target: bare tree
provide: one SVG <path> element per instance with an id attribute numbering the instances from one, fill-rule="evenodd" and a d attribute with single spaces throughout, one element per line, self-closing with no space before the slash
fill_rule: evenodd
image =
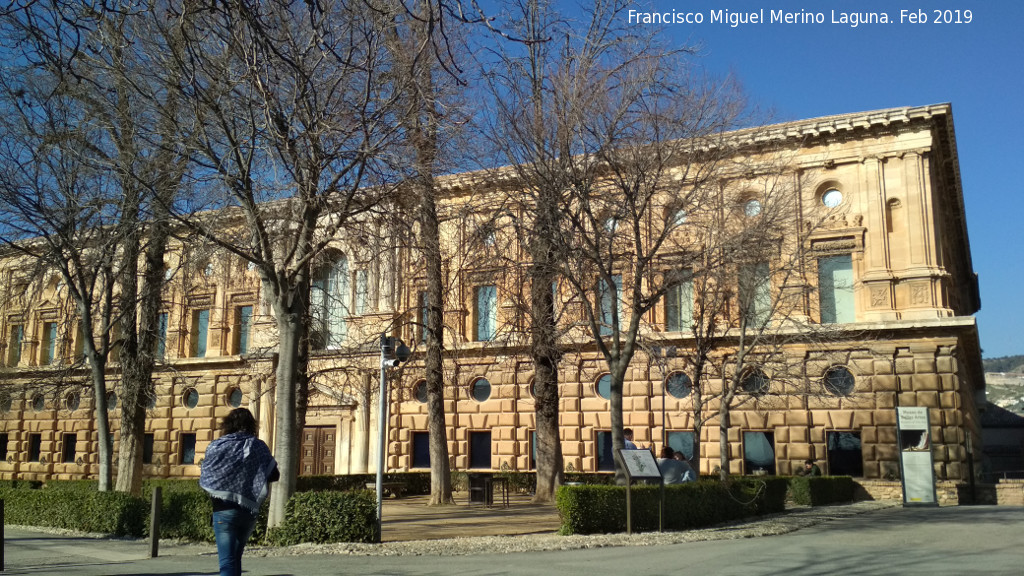
<path id="1" fill-rule="evenodd" d="M 181 71 L 170 78 L 190 114 L 188 153 L 193 165 L 194 208 L 202 206 L 216 211 L 196 216 L 190 211 L 178 213 L 180 221 L 226 251 L 252 263 L 262 280 L 263 294 L 277 322 L 275 453 L 283 475 L 271 498 L 271 526 L 283 520 L 286 502 L 294 492 L 298 470 L 299 440 L 307 402 L 310 334 L 310 296 L 316 270 L 327 262 L 326 252 L 336 235 L 357 217 L 373 209 L 389 189 L 384 154 L 395 135 L 393 89 L 383 74 L 385 58 L 377 15 L 360 3 L 328 2 L 299 4 L 263 3 L 177 3 L 169 8 L 174 18 L 163 30 L 172 49 L 160 68 Z"/>
<path id="2" fill-rule="evenodd" d="M 132 42 L 139 14 L 129 7 L 37 3 L 25 5 L 3 18 L 5 40 L 14 42 L 23 57 L 14 61 L 2 82 L 6 107 L 6 152 L 10 160 L 4 186 L 8 242 L 60 273 L 77 310 L 79 337 L 90 368 L 95 397 L 100 444 L 100 489 L 109 489 L 112 440 L 107 421 L 105 382 L 113 345 L 126 352 L 119 357 L 122 369 L 122 438 L 117 489 L 137 493 L 141 490 L 141 441 L 147 397 L 151 388 L 153 329 L 161 298 L 163 255 L 168 227 L 159 210 L 176 194 L 180 173 L 170 124 L 162 120 L 168 101 L 153 97 L 141 72 L 139 53 Z M 140 286 L 137 269 L 144 254 L 147 270 Z M 121 340 L 111 341 L 115 323 L 120 326 Z M 141 319 L 135 312 L 141 302 Z M 37 240 L 20 242 L 31 235 Z"/>
<path id="3" fill-rule="evenodd" d="M 622 392 L 624 379 L 642 336 L 644 320 L 665 293 L 683 280 L 682 272 L 692 253 L 671 251 L 675 230 L 670 212 L 704 204 L 704 197 L 714 190 L 723 151 L 717 144 L 723 131 L 735 126 L 743 107 L 735 88 L 706 82 L 686 59 L 690 51 L 666 49 L 650 37 L 622 27 L 621 6 L 598 2 L 582 27 L 586 34 L 560 36 L 550 45 L 537 45 L 545 34 L 534 4 L 526 7 L 524 20 L 534 36 L 525 57 L 512 61 L 506 76 L 519 79 L 497 82 L 501 92 L 512 90 L 497 141 L 510 143 L 500 148 L 512 164 L 525 199 L 521 204 L 528 215 L 522 219 L 534 273 L 530 276 L 535 360 L 545 367 L 548 394 L 537 405 L 544 412 L 557 405 L 557 381 L 553 374 L 562 345 L 592 342 L 610 373 L 610 397 L 613 446 L 623 446 Z M 557 346 L 558 329 L 554 327 L 553 284 L 562 284 L 571 295 L 576 316 Z M 557 443 L 557 412 L 539 417 L 551 438 L 537 444 Z M 554 460 L 547 460 L 546 491 L 557 484 Z"/>

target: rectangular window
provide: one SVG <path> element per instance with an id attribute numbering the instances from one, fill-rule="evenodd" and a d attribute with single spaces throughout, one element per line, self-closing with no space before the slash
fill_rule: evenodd
<path id="1" fill-rule="evenodd" d="M 667 438 L 668 444 L 675 452 L 682 452 L 687 460 L 692 460 L 694 453 L 694 433 L 691 431 L 670 431 Z"/>
<path id="2" fill-rule="evenodd" d="M 828 474 L 835 476 L 842 475 L 846 476 L 863 477 L 863 463 L 861 437 L 860 432 L 846 432 L 830 431 L 826 433 L 827 447 Z"/>
<path id="3" fill-rule="evenodd" d="M 761 262 L 753 265 L 744 266 L 740 273 L 739 291 L 740 305 L 746 323 L 752 325 L 751 328 L 761 328 L 767 323 L 771 313 L 772 302 L 771 297 L 770 270 L 768 262 Z"/>
<path id="4" fill-rule="evenodd" d="M 155 437 L 153 433 L 144 433 L 142 458 L 143 464 L 153 464 L 154 447 Z"/>
<path id="5" fill-rule="evenodd" d="M 192 318 L 191 351 L 190 357 L 205 357 L 207 349 L 207 339 L 209 324 L 210 309 L 193 311 Z"/>
<path id="6" fill-rule="evenodd" d="M 76 459 L 77 438 L 77 434 L 69 433 L 71 434 L 64 434 L 62 444 L 62 454 L 61 463 L 74 463 Z"/>
<path id="7" fill-rule="evenodd" d="M 689 277 L 670 289 L 666 296 L 666 331 L 690 331 L 693 318 L 693 281 Z"/>
<path id="8" fill-rule="evenodd" d="M 56 322 L 44 322 L 42 328 L 40 365 L 48 365 L 54 362 L 56 350 L 57 328 Z"/>
<path id="9" fill-rule="evenodd" d="M 360 315 L 367 313 L 369 309 L 369 271 L 365 269 L 356 270 L 355 283 L 355 314 Z"/>
<path id="10" fill-rule="evenodd" d="M 420 337 L 420 342 L 426 343 L 428 332 L 427 326 L 429 313 L 428 294 L 425 290 L 418 293 L 418 318 Z"/>
<path id="11" fill-rule="evenodd" d="M 28 458 L 29 462 L 40 462 L 41 458 L 42 435 L 37 433 L 29 434 L 29 441 Z"/>
<path id="12" fill-rule="evenodd" d="M 537 464 L 536 466 L 537 454 L 536 450 L 537 442 L 537 434 L 535 430 L 530 432 L 530 452 L 529 469 L 536 470 Z"/>
<path id="13" fill-rule="evenodd" d="M 832 324 L 851 323 L 855 320 L 852 262 L 851 254 L 818 259 L 819 291 L 819 300 L 822 324 Z"/>
<path id="14" fill-rule="evenodd" d="M 155 358 L 164 358 L 166 353 L 167 334 L 168 330 L 169 314 L 165 312 L 158 315 L 157 326 Z"/>
<path id="15" fill-rule="evenodd" d="M 490 341 L 495 337 L 497 325 L 497 309 L 496 286 L 492 285 L 478 286 L 475 290 L 475 309 L 476 327 L 474 339 L 478 341 Z"/>
<path id="16" fill-rule="evenodd" d="M 469 432 L 469 469 L 491 469 L 491 432 Z"/>
<path id="17" fill-rule="evenodd" d="M 621 275 L 612 275 L 610 285 L 606 280 L 601 280 L 600 301 L 600 335 L 605 336 L 613 334 L 613 325 L 617 320 L 621 321 L 621 301 L 622 279 Z"/>
<path id="18" fill-rule="evenodd" d="M 421 432 L 412 432 L 412 441 L 413 447 L 411 468 L 430 468 L 429 432 Z"/>
<path id="19" fill-rule="evenodd" d="M 74 360 L 85 360 L 84 348 L 85 349 L 84 343 L 85 337 L 83 329 L 83 325 L 80 320 L 76 325 L 76 334 L 74 348 Z"/>
<path id="20" fill-rule="evenodd" d="M 0 433 L 0 461 L 6 461 L 8 456 L 9 433 Z"/>
<path id="21" fill-rule="evenodd" d="M 182 433 L 180 436 L 180 460 L 183 465 L 195 463 L 196 435 L 195 433 Z"/>
<path id="22" fill-rule="evenodd" d="M 250 329 L 252 321 L 252 306 L 243 306 L 236 309 L 235 326 L 235 352 L 240 355 L 247 354 L 249 350 Z"/>
<path id="23" fill-rule="evenodd" d="M 597 446 L 597 471 L 609 471 L 615 469 L 614 458 L 612 447 L 612 436 L 610 431 L 598 431 L 596 436 Z"/>
<path id="24" fill-rule="evenodd" d="M 23 325 L 13 325 L 10 329 L 10 333 L 8 343 L 8 366 L 16 366 L 20 363 L 24 333 L 24 329 Z"/>
<path id="25" fill-rule="evenodd" d="M 774 443 L 774 434 L 770 432 L 743 432 L 744 468 L 744 474 L 757 474 L 776 475 Z"/>

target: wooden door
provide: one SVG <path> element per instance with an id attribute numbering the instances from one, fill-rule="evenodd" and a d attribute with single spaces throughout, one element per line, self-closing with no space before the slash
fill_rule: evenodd
<path id="1" fill-rule="evenodd" d="M 335 470 L 336 427 L 332 426 L 312 426 L 303 428 L 301 449 L 300 470 L 300 475 L 333 475 Z"/>

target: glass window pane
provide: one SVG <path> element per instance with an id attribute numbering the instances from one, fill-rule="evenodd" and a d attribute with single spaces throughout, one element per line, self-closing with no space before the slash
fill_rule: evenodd
<path id="1" fill-rule="evenodd" d="M 597 434 L 597 469 L 600 471 L 614 470 L 614 460 L 612 448 L 612 439 L 610 431 L 599 431 Z"/>
<path id="2" fill-rule="evenodd" d="M 598 379 L 596 386 L 596 391 L 599 396 L 607 400 L 610 399 L 611 391 L 610 393 L 611 382 L 611 378 L 610 374 L 605 374 Z"/>
<path id="3" fill-rule="evenodd" d="M 194 313 L 193 326 L 193 357 L 205 357 L 206 353 L 210 311 L 208 310 L 199 310 Z"/>
<path id="4" fill-rule="evenodd" d="M 169 314 L 165 312 L 158 315 L 155 356 L 158 358 L 163 358 L 166 353 L 166 349 Z"/>
<path id="5" fill-rule="evenodd" d="M 476 340 L 481 341 L 488 341 L 493 339 L 496 333 L 497 321 L 497 309 L 496 286 L 490 285 L 485 286 L 480 286 L 476 288 Z"/>
<path id="6" fill-rule="evenodd" d="M 859 477 L 863 476 L 863 463 L 861 437 L 859 432 L 848 432 L 828 431 L 827 436 L 828 466 L 828 474 L 833 476 L 844 475 Z"/>
<path id="7" fill-rule="evenodd" d="M 672 287 L 666 295 L 666 330 L 671 331 L 691 331 L 693 316 L 693 281 L 688 279 Z"/>
<path id="8" fill-rule="evenodd" d="M 413 448 L 413 456 L 411 466 L 413 468 L 430 468 L 429 432 L 412 432 Z"/>
<path id="9" fill-rule="evenodd" d="M 470 443 L 469 466 L 472 469 L 491 469 L 491 432 L 469 432 L 469 439 Z"/>
<path id="10" fill-rule="evenodd" d="M 252 306 L 243 306 L 238 309 L 238 320 L 237 327 L 238 333 L 237 354 L 247 354 L 249 350 L 249 342 L 250 328 L 252 320 Z"/>
<path id="11" fill-rule="evenodd" d="M 819 300 L 822 323 L 851 323 L 855 321 L 855 313 L 853 283 L 852 259 L 850 254 L 819 259 Z"/>
<path id="12" fill-rule="evenodd" d="M 675 452 L 682 452 L 687 460 L 692 460 L 694 453 L 694 433 L 691 431 L 670 431 L 667 438 L 668 444 Z"/>
<path id="13" fill-rule="evenodd" d="M 744 450 L 744 473 L 749 474 L 756 474 L 763 473 L 769 475 L 775 475 L 774 435 L 770 432 L 744 432 L 743 436 Z"/>
<path id="14" fill-rule="evenodd" d="M 689 396 L 692 390 L 692 380 L 684 373 L 679 372 L 670 375 L 666 381 L 666 390 L 668 394 L 675 398 L 681 399 Z"/>

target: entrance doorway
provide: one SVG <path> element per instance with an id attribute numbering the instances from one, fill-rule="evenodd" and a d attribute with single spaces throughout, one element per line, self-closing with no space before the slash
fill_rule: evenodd
<path id="1" fill-rule="evenodd" d="M 310 426 L 303 429 L 302 437 L 300 467 L 300 475 L 333 475 L 335 471 L 335 461 L 336 439 L 337 430 L 335 426 Z"/>

